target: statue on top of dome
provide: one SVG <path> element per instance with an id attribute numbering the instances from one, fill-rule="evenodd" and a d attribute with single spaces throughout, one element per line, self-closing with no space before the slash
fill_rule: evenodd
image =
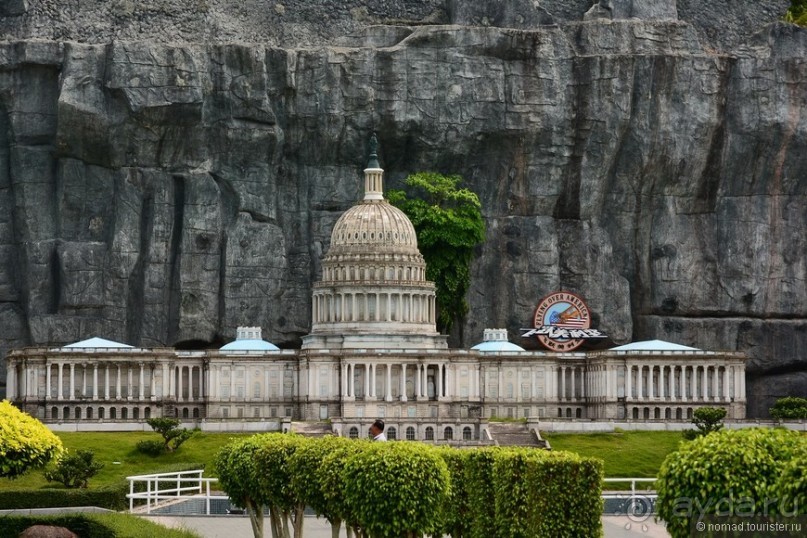
<path id="1" fill-rule="evenodd" d="M 378 159 L 377 151 L 378 147 L 378 141 L 377 136 L 375 131 L 371 134 L 369 146 L 370 152 L 369 160 L 367 168 L 381 169 Z"/>

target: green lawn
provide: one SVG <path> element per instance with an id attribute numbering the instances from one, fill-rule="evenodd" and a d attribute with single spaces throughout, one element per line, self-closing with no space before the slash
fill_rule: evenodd
<path id="1" fill-rule="evenodd" d="M 630 477 L 656 477 L 661 464 L 668 454 L 677 450 L 682 438 L 681 432 L 616 432 L 610 433 L 576 434 L 544 433 L 543 437 L 548 440 L 553 450 L 563 450 L 577 453 L 583 456 L 597 457 L 604 460 L 605 478 Z"/>
<path id="2" fill-rule="evenodd" d="M 195 436 L 184 443 L 176 452 L 155 457 L 146 456 L 136 451 L 135 446 L 138 441 L 146 439 L 160 440 L 160 436 L 153 432 L 115 432 L 111 433 L 89 432 L 74 433 L 57 432 L 65 447 L 72 452 L 81 449 L 92 450 L 95 454 L 95 459 L 105 465 L 101 472 L 90 480 L 90 488 L 114 485 L 124 480 L 126 476 L 145 474 L 156 472 L 163 468 L 177 464 L 196 463 L 207 464 L 205 468 L 205 476 L 216 476 L 211 462 L 218 449 L 234 438 L 252 435 L 231 433 L 219 434 L 197 432 Z M 0 478 L 0 489 L 41 488 L 62 487 L 57 483 L 49 483 L 45 480 L 41 471 L 35 470 L 15 480 Z"/>

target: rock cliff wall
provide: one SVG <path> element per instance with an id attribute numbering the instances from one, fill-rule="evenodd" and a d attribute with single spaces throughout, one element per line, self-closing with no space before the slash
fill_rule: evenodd
<path id="1" fill-rule="evenodd" d="M 597 20 L 551 25 L 532 30 L 448 25 L 374 26 L 325 46 L 298 48 L 261 45 L 139 42 L 82 43 L 28 39 L 0 44 L 0 347 L 61 343 L 97 335 L 137 345 L 209 346 L 232 339 L 237 325 L 263 325 L 266 338 L 280 345 L 295 345 L 310 326 L 310 290 L 336 218 L 359 198 L 368 133 L 378 131 L 388 188 L 398 186 L 407 174 L 424 169 L 461 174 L 481 197 L 489 235 L 474 264 L 469 321 L 452 337 L 454 346 L 477 344 L 485 327 L 506 326 L 514 333 L 528 324 L 538 298 L 554 289 L 573 289 L 588 298 L 596 324 L 617 343 L 655 337 L 707 349 L 737 349 L 749 352 L 750 415 L 762 415 L 777 395 L 807 395 L 807 65 L 807 31 L 785 24 L 772 24 L 727 55 L 703 45 L 699 28 L 681 21 Z"/>

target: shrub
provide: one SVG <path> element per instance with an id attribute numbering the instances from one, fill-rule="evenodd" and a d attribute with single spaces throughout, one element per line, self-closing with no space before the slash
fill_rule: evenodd
<path id="1" fill-rule="evenodd" d="M 791 0 L 791 6 L 786 13 L 783 20 L 802 26 L 807 27 L 807 0 Z"/>
<path id="2" fill-rule="evenodd" d="M 785 397 L 777 400 L 774 406 L 769 410 L 771 417 L 777 420 L 796 419 L 807 419 L 807 399 L 798 397 Z"/>
<path id="3" fill-rule="evenodd" d="M 684 439 L 691 440 L 704 435 L 721 430 L 724 427 L 722 421 L 727 414 L 727 410 L 723 408 L 703 407 L 695 410 L 693 414 L 692 423 L 696 426 L 697 430 L 686 430 L 682 432 Z"/>
<path id="4" fill-rule="evenodd" d="M 116 486 L 94 489 L 44 489 L 4 490 L 0 491 L 0 509 L 15 509 L 48 508 L 92 506 L 114 510 L 123 510 L 129 507 L 125 496 L 129 491 L 128 482 L 121 482 Z M 0 536 L 6 536 L 1 532 Z"/>
<path id="5" fill-rule="evenodd" d="M 64 527 L 69 529 L 83 538 L 137 538 L 158 536 L 162 538 L 198 538 L 198 534 L 186 530 L 170 529 L 139 517 L 126 514 L 107 514 L 85 513 L 53 516 L 7 516 L 0 518 L 0 536 L 18 536 L 22 531 L 30 526 L 38 524 Z"/>
<path id="6" fill-rule="evenodd" d="M 69 488 L 87 488 L 90 478 L 96 475 L 104 466 L 102 463 L 94 461 L 94 452 L 89 450 L 78 450 L 77 453 L 64 455 L 58 459 L 55 468 L 45 471 L 44 476 L 50 482 L 58 482 Z"/>
<path id="7" fill-rule="evenodd" d="M 146 422 L 152 429 L 163 437 L 163 452 L 172 452 L 176 450 L 187 440 L 195 434 L 195 430 L 189 430 L 185 428 L 179 428 L 180 420 L 165 417 L 150 418 Z"/>
<path id="8" fill-rule="evenodd" d="M 0 477 L 15 478 L 31 470 L 45 465 L 62 452 L 63 447 L 60 439 L 38 420 L 19 410 L 5 399 L 0 404 Z"/>
<path id="9" fill-rule="evenodd" d="M 164 442 L 157 440 L 142 440 L 136 443 L 136 449 L 137 451 L 146 455 L 154 457 L 161 455 L 166 451 Z"/>
<path id="10" fill-rule="evenodd" d="M 754 513 L 776 515 L 780 509 L 780 505 L 771 506 L 768 501 L 781 498 L 778 480 L 788 463 L 807 441 L 799 432 L 753 428 L 742 430 L 726 430 L 697 438 L 690 443 L 684 443 L 678 451 L 667 456 L 659 471 L 657 513 L 667 524 L 667 529 L 673 538 L 690 537 L 690 524 L 703 516 L 724 512 L 727 507 L 742 505 L 745 512 L 752 508 Z"/>

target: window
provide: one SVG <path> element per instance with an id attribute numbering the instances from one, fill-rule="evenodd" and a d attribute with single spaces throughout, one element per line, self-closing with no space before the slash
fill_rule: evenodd
<path id="1" fill-rule="evenodd" d="M 116 413 L 116 409 L 117 408 L 114 407 L 110 408 L 110 419 L 115 419 L 117 418 Z"/>
<path id="2" fill-rule="evenodd" d="M 92 419 L 93 417 L 93 408 L 88 406 L 86 416 L 88 419 Z"/>
<path id="3" fill-rule="evenodd" d="M 144 411 L 144 418 L 146 419 L 150 419 L 151 417 L 151 411 L 150 407 L 146 407 Z"/>
<path id="4" fill-rule="evenodd" d="M 387 438 L 390 440 L 396 440 L 397 438 L 397 431 L 395 427 L 388 427 L 387 430 Z"/>
<path id="5" fill-rule="evenodd" d="M 98 418 L 100 419 L 104 419 L 105 411 L 104 407 L 100 407 L 98 411 Z"/>
<path id="6" fill-rule="evenodd" d="M 359 435 L 359 433 L 358 428 L 354 426 L 350 428 L 349 433 L 349 438 L 353 439 L 357 439 Z"/>
<path id="7" fill-rule="evenodd" d="M 69 419 L 70 411 L 69 407 L 64 407 L 63 410 L 63 419 L 65 419 L 65 420 Z"/>
<path id="8" fill-rule="evenodd" d="M 444 431 L 444 439 L 447 440 L 453 440 L 453 429 L 450 427 L 446 427 Z"/>
<path id="9" fill-rule="evenodd" d="M 182 413 L 182 418 L 186 419 L 189 418 L 189 409 L 187 408 L 183 408 Z"/>
<path id="10" fill-rule="evenodd" d="M 254 408 L 253 409 L 253 417 L 255 418 L 259 418 L 260 416 L 260 408 L 256 407 Z"/>
<path id="11" fill-rule="evenodd" d="M 431 441 L 435 440 L 434 439 L 434 428 L 430 426 L 426 428 L 425 433 L 425 439 Z"/>
<path id="12" fill-rule="evenodd" d="M 200 413 L 198 408 L 194 408 L 192 414 L 193 418 L 197 419 L 200 417 Z"/>
<path id="13" fill-rule="evenodd" d="M 76 419 L 80 419 L 81 417 L 81 408 L 77 407 L 76 407 L 74 411 L 74 418 Z"/>
<path id="14" fill-rule="evenodd" d="M 412 441 L 415 440 L 415 428 L 411 426 L 406 428 L 406 440 Z"/>
<path id="15" fill-rule="evenodd" d="M 134 407 L 136 408 L 133 408 L 133 419 L 139 419 L 139 413 L 140 409 L 138 407 Z"/>
<path id="16" fill-rule="evenodd" d="M 225 418 L 229 418 L 229 408 L 223 408 L 222 411 L 222 417 Z"/>
<path id="17" fill-rule="evenodd" d="M 127 407 L 123 407 L 121 410 L 121 419 L 123 420 L 127 420 L 128 418 L 128 409 Z"/>
<path id="18" fill-rule="evenodd" d="M 51 412 L 51 418 L 54 419 L 58 419 L 58 408 L 56 407 L 52 407 Z"/>
<path id="19" fill-rule="evenodd" d="M 467 426 L 463 428 L 463 440 L 471 440 L 472 438 L 472 432 L 471 427 Z"/>

